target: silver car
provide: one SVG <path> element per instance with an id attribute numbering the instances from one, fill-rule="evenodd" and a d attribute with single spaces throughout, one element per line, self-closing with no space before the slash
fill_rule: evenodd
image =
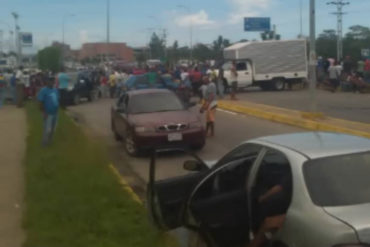
<path id="1" fill-rule="evenodd" d="M 188 175 L 174 178 L 156 181 L 156 160 L 154 154 L 151 161 L 148 189 L 148 207 L 153 220 L 160 229 L 170 230 L 180 227 L 185 227 L 197 233 L 207 246 L 244 246 L 253 240 L 265 219 L 273 214 L 282 215 L 285 219 L 280 227 L 265 232 L 266 240 L 265 245 L 277 247 L 355 247 L 369 246 L 370 242 L 370 139 L 341 134 L 317 132 L 307 132 L 258 138 L 241 144 L 217 162 L 209 163 L 204 162 L 197 157 L 184 163 L 184 168 L 191 171 Z M 275 185 L 284 184 L 283 193 L 262 203 L 261 197 Z"/>

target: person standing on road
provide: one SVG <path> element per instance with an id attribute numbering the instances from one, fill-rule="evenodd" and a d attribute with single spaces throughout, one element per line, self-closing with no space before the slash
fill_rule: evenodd
<path id="1" fill-rule="evenodd" d="M 238 79 L 238 75 L 236 66 L 236 62 L 234 60 L 232 63 L 230 78 L 231 80 L 231 92 L 230 97 L 231 95 L 231 100 L 237 100 L 236 95 L 237 90 L 238 86 L 238 82 L 237 81 Z"/>
<path id="2" fill-rule="evenodd" d="M 224 97 L 225 90 L 224 85 L 224 71 L 222 65 L 220 66 L 219 67 L 217 79 L 218 89 L 218 94 L 221 99 L 225 98 Z"/>
<path id="3" fill-rule="evenodd" d="M 21 65 L 16 73 L 16 93 L 17 107 L 23 107 L 24 95 L 25 88 L 25 84 L 23 72 L 23 68 Z"/>
<path id="4" fill-rule="evenodd" d="M 37 98 L 40 103 L 40 108 L 43 114 L 44 124 L 42 143 L 43 147 L 49 145 L 52 139 L 56 127 L 57 119 L 59 104 L 59 95 L 58 91 L 54 86 L 55 83 L 54 78 L 47 78 L 47 86 L 42 88 L 38 94 Z"/>
<path id="5" fill-rule="evenodd" d="M 217 106 L 216 95 L 217 92 L 215 83 L 209 80 L 209 79 L 206 75 L 203 79 L 204 85 L 206 85 L 205 99 L 202 107 L 200 111 L 202 114 L 205 110 L 206 112 L 206 133 L 208 136 L 209 130 L 210 132 L 210 137 L 213 137 L 215 133 L 215 115 Z"/>
<path id="6" fill-rule="evenodd" d="M 116 87 L 117 82 L 116 81 L 117 79 L 115 74 L 114 71 L 111 75 L 110 73 L 109 80 L 110 94 L 110 98 L 114 98 L 115 97 Z"/>
<path id="7" fill-rule="evenodd" d="M 102 97 L 104 98 L 108 97 L 109 93 L 108 82 L 108 80 L 104 72 L 101 72 L 100 79 L 100 83 L 101 87 Z"/>
<path id="8" fill-rule="evenodd" d="M 65 69 L 63 68 L 61 68 L 61 70 L 57 77 L 58 86 L 60 98 L 60 104 L 63 109 L 65 109 L 67 105 L 67 98 L 68 88 L 70 81 L 70 77 L 65 73 Z"/>
<path id="9" fill-rule="evenodd" d="M 329 77 L 330 83 L 333 89 L 332 88 L 332 92 L 335 92 L 337 89 L 339 85 L 339 80 L 341 73 L 338 67 L 338 66 L 337 62 L 334 62 L 334 64 L 330 66 L 328 71 L 329 73 Z"/>

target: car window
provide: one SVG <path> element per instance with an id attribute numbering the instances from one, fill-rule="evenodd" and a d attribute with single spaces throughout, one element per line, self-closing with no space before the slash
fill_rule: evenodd
<path id="1" fill-rule="evenodd" d="M 247 66 L 246 62 L 240 62 L 236 64 L 236 67 L 237 71 L 242 71 L 247 70 Z"/>
<path id="2" fill-rule="evenodd" d="M 370 171 L 370 152 L 363 153 L 339 156 L 325 158 L 307 161 L 303 168 L 305 180 L 312 200 L 316 205 L 323 206 L 341 206 L 361 204 L 366 203 L 370 203 L 370 181 L 369 177 Z"/>
<path id="3" fill-rule="evenodd" d="M 127 94 L 125 94 L 121 96 L 117 102 L 117 108 L 122 109 L 126 109 L 128 101 L 128 97 Z"/>
<path id="4" fill-rule="evenodd" d="M 219 167 L 234 160 L 237 160 L 246 157 L 257 157 L 262 148 L 260 145 L 253 144 L 247 143 L 249 144 L 243 144 L 239 146 L 227 154 L 222 158 L 220 160 L 216 165 L 215 167 Z"/>
<path id="5" fill-rule="evenodd" d="M 175 94 L 171 93 L 164 92 L 162 93 L 155 93 L 141 94 L 135 95 L 130 98 L 129 107 L 129 112 L 132 114 L 149 113 L 156 112 L 177 111 L 184 110 L 184 106 L 180 100 Z"/>

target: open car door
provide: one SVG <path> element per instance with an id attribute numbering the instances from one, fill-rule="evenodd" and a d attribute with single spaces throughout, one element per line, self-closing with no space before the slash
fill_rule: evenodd
<path id="1" fill-rule="evenodd" d="M 193 170 L 189 174 L 178 177 L 170 178 L 156 181 L 156 172 L 157 167 L 156 163 L 157 159 L 157 154 L 162 151 L 154 151 L 151 158 L 149 174 L 149 181 L 147 191 L 148 210 L 154 223 L 162 230 L 169 230 L 184 226 L 186 221 L 185 216 L 186 204 L 193 190 L 197 185 L 206 175 L 209 171 L 209 169 L 205 163 L 201 159 L 195 155 L 181 150 L 183 152 L 191 156 L 193 160 L 186 161 L 184 164 L 188 170 Z"/>

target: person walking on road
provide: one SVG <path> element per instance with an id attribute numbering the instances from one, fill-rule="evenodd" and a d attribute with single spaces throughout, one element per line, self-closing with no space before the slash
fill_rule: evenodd
<path id="1" fill-rule="evenodd" d="M 116 87 L 117 81 L 116 74 L 113 72 L 114 73 L 110 74 L 109 79 L 110 95 L 110 98 L 114 98 L 116 93 Z"/>
<path id="2" fill-rule="evenodd" d="M 17 107 L 23 107 L 24 97 L 25 86 L 25 82 L 23 72 L 23 68 L 21 65 L 16 73 L 16 93 Z"/>
<path id="3" fill-rule="evenodd" d="M 43 147 L 49 145 L 51 141 L 56 128 L 57 118 L 59 106 L 59 92 L 54 86 L 55 83 L 54 78 L 47 78 L 47 86 L 42 88 L 38 94 L 37 98 L 40 103 L 40 108 L 43 114 L 44 124 L 42 143 Z"/>
<path id="4" fill-rule="evenodd" d="M 58 87 L 59 91 L 60 99 L 60 104 L 63 109 L 65 109 L 67 105 L 67 98 L 68 88 L 70 81 L 70 77 L 65 73 L 65 69 L 63 67 L 60 72 L 57 76 Z"/>
<path id="5" fill-rule="evenodd" d="M 237 100 L 236 95 L 237 90 L 238 86 L 238 75 L 235 61 L 233 61 L 232 64 L 231 72 L 230 76 L 231 80 L 231 95 L 230 93 L 231 100 Z"/>
<path id="6" fill-rule="evenodd" d="M 204 85 L 206 85 L 205 99 L 202 107 L 200 111 L 201 113 L 206 112 L 206 134 L 208 135 L 209 131 L 210 133 L 209 137 L 213 137 L 215 133 L 215 116 L 217 105 L 216 97 L 217 91 L 216 86 L 214 82 L 209 80 L 209 79 L 206 75 L 203 79 Z"/>
<path id="7" fill-rule="evenodd" d="M 329 73 L 329 77 L 330 83 L 332 87 L 332 92 L 335 92 L 337 89 L 340 83 L 339 82 L 340 77 L 341 73 L 341 71 L 339 69 L 337 62 L 334 62 L 334 64 L 330 66 L 328 71 Z"/>

